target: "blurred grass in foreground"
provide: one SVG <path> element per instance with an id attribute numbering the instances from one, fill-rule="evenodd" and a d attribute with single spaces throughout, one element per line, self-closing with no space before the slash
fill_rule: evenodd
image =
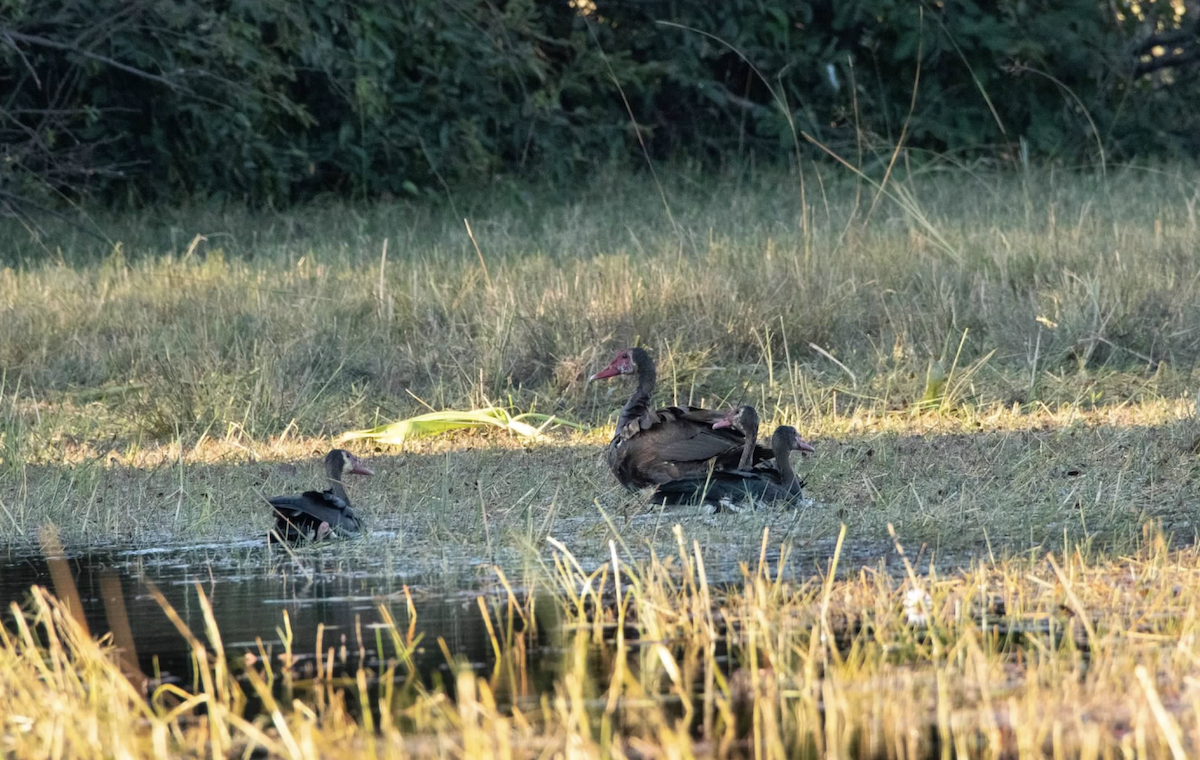
<path id="1" fill-rule="evenodd" d="M 891 573 L 882 565 L 850 565 L 836 551 L 818 574 L 797 576 L 786 547 L 772 560 L 764 532 L 761 555 L 744 566 L 741 581 L 726 587 L 709 585 L 701 544 L 674 528 L 675 550 L 648 560 L 629 561 L 614 540 L 609 561 L 583 565 L 556 539 L 540 545 L 541 566 L 512 581 L 528 595 L 514 596 L 506 578 L 478 598 L 481 621 L 492 635 L 494 655 L 480 672 L 447 651 L 455 696 L 412 677 L 406 654 L 419 644 L 408 631 L 386 626 L 372 645 L 383 655 L 377 669 L 343 679 L 324 676 L 336 654 L 317 651 L 316 674 L 302 675 L 295 665 L 311 642 L 293 642 L 265 657 L 224 650 L 200 583 L 196 595 L 210 622 L 205 632 L 188 633 L 197 673 L 191 684 L 154 686 L 147 700 L 109 639 L 93 640 L 62 603 L 36 588 L 25 608 L 12 607 L 0 632 L 0 749 L 14 757 L 406 757 L 827 757 L 860 758 L 989 757 L 1189 757 L 1200 748 L 1200 651 L 1198 645 L 1200 551 L 1171 549 L 1149 525 L 1135 550 L 1119 559 L 1094 557 L 1084 548 L 1030 558 L 979 562 L 950 574 Z M 539 645 L 559 653 L 552 692 L 533 693 L 526 672 L 529 655 Z M 261 714 L 247 713 L 250 699 L 260 700 Z"/>

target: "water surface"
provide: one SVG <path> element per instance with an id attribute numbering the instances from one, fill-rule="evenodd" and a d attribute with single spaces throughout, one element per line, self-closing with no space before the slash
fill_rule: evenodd
<path id="1" fill-rule="evenodd" d="M 10 604 L 26 605 L 31 585 L 43 586 L 68 604 L 78 604 L 93 636 L 114 631 L 118 645 L 130 646 L 119 634 L 126 624 L 134 651 L 129 657 L 147 677 L 169 681 L 190 678 L 189 646 L 151 591 L 157 588 L 192 632 L 205 641 L 205 624 L 197 587 L 209 598 L 225 649 L 232 657 L 268 651 L 275 659 L 283 650 L 284 612 L 290 624 L 294 654 L 308 659 L 315 654 L 319 626 L 323 627 L 322 649 L 334 648 L 338 669 L 354 670 L 360 662 L 373 667 L 395 654 L 387 634 L 381 648 L 375 631 L 385 625 L 381 606 L 387 609 L 403 632 L 411 623 L 405 587 L 416 611 L 415 631 L 425 636 L 414 657 L 419 671 L 427 676 L 450 668 L 436 640 L 443 639 L 451 653 L 482 669 L 495 657 L 477 600 L 482 595 L 490 609 L 503 608 L 507 599 L 488 562 L 470 557 L 449 557 L 442 563 L 406 569 L 393 555 L 348 554 L 340 544 L 299 550 L 298 561 L 277 547 L 269 549 L 258 539 L 249 541 L 160 548 L 114 548 L 72 551 L 50 556 L 13 550 L 0 555 L 0 599 L 7 619 Z"/>

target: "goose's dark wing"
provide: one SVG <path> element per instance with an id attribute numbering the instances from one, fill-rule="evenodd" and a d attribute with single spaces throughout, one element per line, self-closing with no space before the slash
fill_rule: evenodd
<path id="1" fill-rule="evenodd" d="M 361 521 L 347 503 L 330 492 L 309 491 L 297 496 L 280 496 L 269 500 L 277 516 L 277 522 L 285 522 L 302 528 L 319 526 L 322 522 L 327 523 L 332 529 L 348 532 L 357 532 L 361 527 Z"/>

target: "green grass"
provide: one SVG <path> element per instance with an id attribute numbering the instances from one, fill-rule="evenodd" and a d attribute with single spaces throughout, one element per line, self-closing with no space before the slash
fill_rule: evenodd
<path id="1" fill-rule="evenodd" d="M 876 550 L 891 522 L 906 541 L 947 552 L 1026 549 L 1088 539 L 1121 543 L 1154 519 L 1180 539 L 1193 536 L 1199 492 L 1195 393 L 1200 352 L 1200 192 L 1191 168 L 1000 174 L 952 169 L 900 176 L 870 216 L 871 188 L 809 166 L 804 178 L 780 173 L 696 177 L 684 169 L 666 172 L 668 213 L 650 178 L 611 174 L 561 197 L 548 188 L 501 183 L 433 208 L 386 202 L 370 207 L 327 205 L 281 213 L 184 209 L 95 217 L 91 223 L 111 245 L 65 227 L 35 239 L 12 225 L 2 231 L 0 291 L 0 531 L 13 540 L 31 539 L 39 525 L 54 521 L 68 541 L 172 540 L 261 534 L 270 521 L 260 496 L 308 488 L 318 479 L 316 460 L 338 433 L 436 409 L 507 405 L 589 423 L 590 434 L 561 433 L 550 444 L 523 444 L 500 435 L 460 435 L 383 451 L 361 448 L 381 475 L 352 483 L 352 495 L 375 527 L 396 528 L 405 546 L 517 547 L 552 532 L 600 539 L 617 526 L 635 539 L 661 543 L 672 520 L 618 489 L 602 463 L 601 449 L 629 386 L 583 382 L 618 347 L 635 342 L 650 346 L 659 361 L 661 402 L 755 403 L 767 422 L 796 424 L 819 450 L 801 465 L 817 505 L 806 512 L 714 518 L 681 515 L 733 556 L 754 545 L 762 525 L 776 526 L 800 545 L 827 551 L 840 523 Z"/>

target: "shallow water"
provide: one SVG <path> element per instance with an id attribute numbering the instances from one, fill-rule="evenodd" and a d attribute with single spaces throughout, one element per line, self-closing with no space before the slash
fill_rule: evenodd
<path id="1" fill-rule="evenodd" d="M 111 632 L 141 672 L 155 681 L 185 681 L 191 676 L 189 647 L 150 590 L 157 587 L 191 632 L 204 641 L 205 622 L 196 587 L 210 599 L 224 648 L 232 658 L 269 652 L 275 658 L 283 649 L 284 612 L 290 622 L 293 655 L 315 662 L 319 626 L 323 626 L 321 649 L 333 647 L 338 656 L 335 670 L 353 675 L 360 662 L 374 669 L 393 654 L 389 635 L 382 633 L 383 647 L 379 646 L 376 630 L 385 625 L 380 605 L 387 609 L 402 632 L 410 626 L 406 587 L 416 610 L 416 632 L 425 636 L 413 659 L 426 684 L 450 670 L 437 639 L 442 638 L 451 653 L 482 670 L 495 660 L 492 645 L 477 601 L 481 595 L 490 609 L 503 608 L 507 597 L 492 568 L 492 561 L 468 555 L 446 555 L 437 561 L 416 561 L 391 552 L 365 553 L 360 545 L 335 543 L 298 550 L 296 557 L 258 538 L 242 541 L 142 548 L 115 547 L 61 551 L 49 556 L 19 549 L 0 550 L 0 600 L 6 619 L 10 604 L 25 605 L 32 585 L 44 586 L 67 604 L 78 604 L 93 636 Z M 831 544 L 791 554 L 789 568 L 816 571 L 833 552 Z M 710 583 L 736 582 L 741 576 L 741 562 L 705 558 Z M 879 547 L 843 546 L 842 572 L 879 561 Z M 541 649 L 528 652 L 531 675 L 554 669 Z M 515 593 L 525 595 L 520 567 L 503 561 Z M 888 562 L 886 570 L 903 574 L 900 562 Z M 779 551 L 768 551 L 766 561 L 774 567 Z"/>
<path id="2" fill-rule="evenodd" d="M 9 606 L 27 604 L 31 585 L 41 586 L 81 612 L 93 637 L 112 632 L 125 670 L 138 670 L 150 686 L 173 682 L 195 691 L 189 647 L 153 593 L 157 589 L 192 633 L 206 643 L 204 614 L 198 590 L 210 600 L 224 648 L 236 673 L 245 657 L 267 654 L 279 670 L 285 611 L 291 630 L 294 677 L 274 680 L 275 697 L 310 699 L 316 670 L 318 631 L 322 627 L 321 650 L 334 652 L 333 680 L 349 686 L 360 667 L 379 675 L 396 656 L 381 608 L 387 609 L 402 634 L 410 626 L 409 597 L 416 611 L 415 633 L 423 638 L 412 657 L 419 682 L 454 694 L 455 679 L 438 639 L 458 661 L 486 674 L 496 663 L 492 642 L 478 603 L 482 597 L 494 624 L 501 623 L 508 598 L 489 560 L 466 555 L 420 560 L 384 549 L 376 552 L 364 543 L 336 543 L 290 551 L 256 540 L 147 548 L 104 547 L 87 550 L 52 550 L 49 556 L 15 548 L 0 549 L 0 597 L 5 625 L 10 623 Z M 491 679 L 497 701 L 529 708 L 553 689 L 569 655 L 556 614 L 539 621 L 538 635 L 525 638 L 519 675 Z M 825 563 L 832 552 L 832 542 L 792 554 L 788 564 L 792 571 L 813 569 Z M 845 545 L 841 572 L 853 572 L 864 564 L 878 565 L 878 547 Z M 739 561 L 705 560 L 711 584 L 736 582 L 742 574 Z M 595 646 L 588 655 L 586 668 L 602 680 L 612 669 L 612 648 Z M 510 556 L 499 558 L 518 597 L 530 593 L 518 560 Z M 664 693 L 662 707 L 677 718 L 681 708 Z M 558 608 L 554 600 L 538 600 L 538 612 Z M 903 573 L 901 562 L 886 562 L 885 571 Z M 727 665 L 723 643 L 717 644 L 717 661 Z M 766 557 L 773 570 L 780 553 L 768 550 Z M 261 705 L 252 698 L 245 710 L 253 715 Z M 639 646 L 634 631 L 627 632 L 629 646 Z M 352 715 L 358 700 L 348 702 Z"/>
<path id="3" fill-rule="evenodd" d="M 349 555 L 338 545 L 301 550 L 299 563 L 277 548 L 268 551 L 263 540 L 145 549 L 112 549 L 72 552 L 50 557 L 15 552 L 0 555 L 0 599 L 6 619 L 11 604 L 25 605 L 32 585 L 42 586 L 70 605 L 78 604 L 93 636 L 114 631 L 118 646 L 135 650 L 127 659 L 153 681 L 186 681 L 191 677 L 189 647 L 150 590 L 157 587 L 194 635 L 205 641 L 205 623 L 196 586 L 209 598 L 226 652 L 233 658 L 266 651 L 276 658 L 283 650 L 284 611 L 292 631 L 293 655 L 313 663 L 319 625 L 323 625 L 322 649 L 335 648 L 336 670 L 353 674 L 360 661 L 372 667 L 394 655 L 389 635 L 383 635 L 381 648 L 375 631 L 385 624 L 379 606 L 385 606 L 403 632 L 410 623 L 404 590 L 407 586 L 416 610 L 416 632 L 425 636 L 413 660 L 427 683 L 450 670 L 437 641 L 443 639 L 451 653 L 482 669 L 494 657 L 477 599 L 482 594 L 490 608 L 503 600 L 486 561 L 457 557 L 433 567 L 410 570 L 396 566 L 394 557 Z M 123 627 L 130 632 L 127 639 L 120 637 Z"/>

